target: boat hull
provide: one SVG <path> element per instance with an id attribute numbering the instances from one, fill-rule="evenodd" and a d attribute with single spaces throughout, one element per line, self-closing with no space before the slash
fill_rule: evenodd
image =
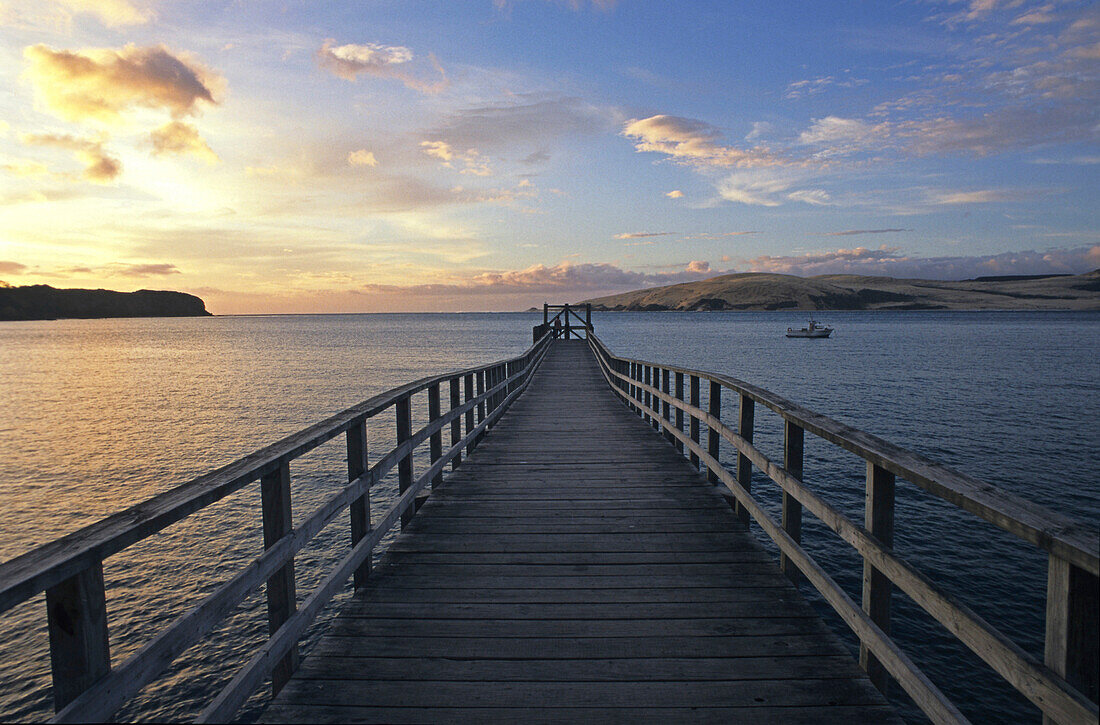
<path id="1" fill-rule="evenodd" d="M 786 333 L 786 337 L 791 338 L 827 338 L 832 334 L 832 329 L 828 329 L 824 330 L 820 330 L 808 331 L 804 330 L 794 331 L 789 331 Z"/>

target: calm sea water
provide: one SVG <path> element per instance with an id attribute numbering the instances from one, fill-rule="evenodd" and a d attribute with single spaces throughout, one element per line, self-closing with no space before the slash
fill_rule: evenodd
<path id="1" fill-rule="evenodd" d="M 232 318 L 0 323 L 0 503 L 0 560 L 5 560 L 205 472 L 387 388 L 424 375 L 514 355 L 527 347 L 536 314 L 238 316 Z M 798 313 L 610 313 L 594 315 L 597 332 L 616 352 L 731 374 L 1094 525 L 1100 516 L 1097 452 L 1100 442 L 1100 313 L 859 313 L 825 315 L 838 330 L 830 340 L 786 340 L 781 331 L 806 322 Z M 112 659 L 122 661 L 261 550 L 258 487 L 252 486 L 106 561 Z M 1041 658 L 1046 559 L 1027 545 L 898 481 L 896 549 L 908 560 Z M 169 720 L 193 717 L 266 637 L 262 592 L 245 601 L 231 620 L 190 651 L 118 715 L 124 719 Z M 895 634 L 916 661 L 977 721 L 1039 720 L 1035 711 L 902 595 L 895 598 Z M 0 616 L 0 719 L 46 719 L 50 709 L 48 649 L 41 596 Z M 863 462 L 808 435 L 804 478 L 838 508 L 862 520 Z M 344 463 L 339 439 L 292 465 L 295 520 L 301 520 L 340 485 Z M 836 536 L 807 516 L 804 545 L 858 601 L 861 562 Z M 296 560 L 300 599 L 347 550 L 346 521 L 333 524 Z M 781 461 L 780 419 L 757 411 L 757 440 L 766 453 Z M 373 452 L 393 446 L 393 417 L 372 420 L 369 432 Z M 758 476 L 753 487 L 768 510 L 779 511 L 776 486 Z M 378 512 L 393 495 L 390 480 L 376 498 Z M 241 717 L 253 718 L 265 700 L 260 692 Z M 306 637 L 306 651 L 324 625 L 323 617 Z M 732 399 L 723 414 L 736 419 Z M 911 715 L 901 694 L 894 699 Z"/>

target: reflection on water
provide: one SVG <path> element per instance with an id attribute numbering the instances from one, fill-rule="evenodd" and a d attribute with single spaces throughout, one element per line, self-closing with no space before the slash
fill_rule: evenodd
<path id="1" fill-rule="evenodd" d="M 2 561 L 254 450 L 389 387 L 426 375 L 516 354 L 528 346 L 535 314 L 340 315 L 0 323 L 0 454 L 6 465 L 0 488 L 5 520 L 0 535 Z M 787 340 L 781 332 L 803 320 L 790 313 L 624 313 L 595 315 L 597 331 L 615 352 L 729 373 L 1078 518 L 1096 521 L 1100 507 L 1094 450 L 1100 437 L 1095 415 L 1100 379 L 1100 315 L 1089 313 L 832 313 L 827 321 L 838 329 L 830 340 Z M 251 486 L 105 562 L 113 660 L 118 663 L 261 551 L 258 487 Z M 1031 549 L 899 481 L 897 511 L 897 549 L 1032 652 L 1041 653 L 1045 560 Z M 163 720 L 191 717 L 266 636 L 262 591 L 244 603 L 233 618 L 180 659 L 168 676 L 144 691 L 119 717 Z M 0 618 L 0 717 L 47 719 L 49 666 L 41 596 Z M 895 630 L 910 652 L 963 707 L 1005 721 L 1027 710 L 991 677 L 958 677 L 971 663 L 940 629 L 898 596 Z M 805 479 L 856 520 L 862 519 L 863 462 L 807 435 Z M 295 521 L 305 517 L 343 482 L 343 440 L 338 438 L 292 464 Z M 347 522 L 338 519 L 296 559 L 300 599 L 347 550 Z M 857 600 L 861 568 L 858 558 L 807 516 L 805 545 Z M 782 460 L 779 418 L 758 412 L 757 439 L 767 454 Z M 382 414 L 368 426 L 372 452 L 393 445 L 393 414 Z M 778 511 L 778 494 L 766 478 L 754 483 L 766 507 Z M 391 480 L 373 498 L 383 505 L 393 496 Z M 727 399 L 723 417 L 735 420 L 735 402 Z M 263 695 L 254 699 L 246 718 L 254 714 Z"/>

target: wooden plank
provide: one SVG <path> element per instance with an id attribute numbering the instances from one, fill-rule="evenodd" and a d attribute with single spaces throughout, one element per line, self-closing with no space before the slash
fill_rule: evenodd
<path id="1" fill-rule="evenodd" d="M 789 421 L 785 421 L 784 432 L 784 467 L 791 476 L 799 480 L 803 479 L 804 433 L 800 427 Z M 782 527 L 795 543 L 801 543 L 802 506 L 792 494 L 785 490 L 782 493 Z M 800 580 L 798 570 L 785 554 L 781 554 L 780 568 L 796 585 Z"/>
<path id="2" fill-rule="evenodd" d="M 367 429 L 364 421 L 348 429 L 347 434 L 347 466 L 349 482 L 354 481 L 368 471 L 368 452 Z M 350 521 L 351 543 L 353 547 L 371 531 L 370 492 L 368 487 L 363 494 L 350 503 Z M 370 574 L 372 557 L 368 556 L 361 567 L 354 573 L 354 586 L 358 588 L 364 586 Z"/>
<path id="3" fill-rule="evenodd" d="M 531 725 L 559 725 L 563 723 L 602 723 L 632 725 L 690 722 L 702 724 L 727 725 L 731 722 L 751 722 L 757 725 L 808 725 L 864 723 L 902 723 L 891 708 L 879 705 L 811 707 L 766 707 L 755 703 L 753 708 L 711 707 L 632 707 L 609 708 L 551 707 L 534 710 L 526 707 L 506 708 L 445 707 L 435 708 L 384 707 L 322 705 L 273 705 L 266 712 L 261 722 L 345 723 L 350 722 L 390 723 L 398 724 L 413 723 L 459 722 L 475 724 L 497 725 L 502 722 L 521 722 Z"/>
<path id="4" fill-rule="evenodd" d="M 411 403 L 410 396 L 397 400 L 395 404 L 396 426 L 396 438 L 398 445 L 407 442 L 411 437 Z M 414 466 L 411 450 L 398 461 L 398 491 L 401 495 L 412 485 Z M 409 508 L 402 514 L 401 523 L 403 528 L 410 523 L 415 512 L 414 508 Z"/>
<path id="5" fill-rule="evenodd" d="M 266 475 L 261 479 L 261 494 L 264 547 L 270 549 L 293 531 L 292 521 L 289 464 L 283 464 L 274 473 Z M 269 634 L 274 635 L 296 610 L 294 561 L 291 556 L 287 562 L 267 580 L 266 586 Z M 273 693 L 277 695 L 299 665 L 299 654 L 296 645 L 279 661 L 272 674 Z"/>
<path id="6" fill-rule="evenodd" d="M 866 478 L 865 509 L 865 529 L 887 548 L 893 548 L 895 478 L 893 474 L 868 462 Z M 889 578 L 865 559 L 863 569 L 862 608 L 883 632 L 889 636 L 892 593 L 892 584 Z M 876 687 L 885 693 L 889 681 L 887 673 L 865 644 L 860 645 L 860 664 L 867 673 Z"/>
<path id="7" fill-rule="evenodd" d="M 110 670 L 110 659 L 106 604 L 102 564 L 97 564 L 46 590 L 46 603 L 54 704 L 56 712 L 62 710 Z"/>
<path id="8" fill-rule="evenodd" d="M 339 705 L 358 705 L 367 701 L 376 706 L 446 707 L 460 701 L 476 706 L 545 708 L 560 705 L 564 700 L 576 707 L 624 706 L 629 707 L 655 706 L 671 701 L 692 701 L 698 706 L 720 707 L 865 705 L 880 704 L 879 696 L 864 679 L 800 679 L 794 687 L 790 680 L 725 681 L 721 686 L 708 682 L 485 682 L 343 680 L 336 683 L 312 679 L 298 679 L 291 685 L 293 696 L 318 704 Z"/>
<path id="9" fill-rule="evenodd" d="M 497 660 L 487 659 L 476 660 L 385 658 L 370 656 L 318 656 L 303 664 L 300 675 L 301 679 L 356 679 L 458 681 L 681 681 L 720 682 L 735 680 L 800 679 L 804 677 L 815 679 L 849 679 L 861 677 L 861 673 L 849 657 L 836 656 L 713 658 L 618 658 L 558 660 L 542 659 Z"/>

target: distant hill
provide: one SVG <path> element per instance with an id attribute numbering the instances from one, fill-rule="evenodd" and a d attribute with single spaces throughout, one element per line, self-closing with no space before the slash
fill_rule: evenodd
<path id="1" fill-rule="evenodd" d="M 185 293 L 170 291 L 140 290 L 128 293 L 99 289 L 57 289 L 47 285 L 36 285 L 16 287 L 0 283 L 0 320 L 38 320 L 68 318 L 172 317 L 210 315 L 202 299 Z"/>
<path id="2" fill-rule="evenodd" d="M 670 310 L 1069 310 L 1100 310 L 1100 270 L 1080 275 L 1000 277 L 961 281 L 944 281 L 851 275 L 825 275 L 805 278 L 789 275 L 761 273 L 742 273 L 717 276 L 705 280 L 634 291 L 587 300 L 595 309 L 651 311 Z"/>

